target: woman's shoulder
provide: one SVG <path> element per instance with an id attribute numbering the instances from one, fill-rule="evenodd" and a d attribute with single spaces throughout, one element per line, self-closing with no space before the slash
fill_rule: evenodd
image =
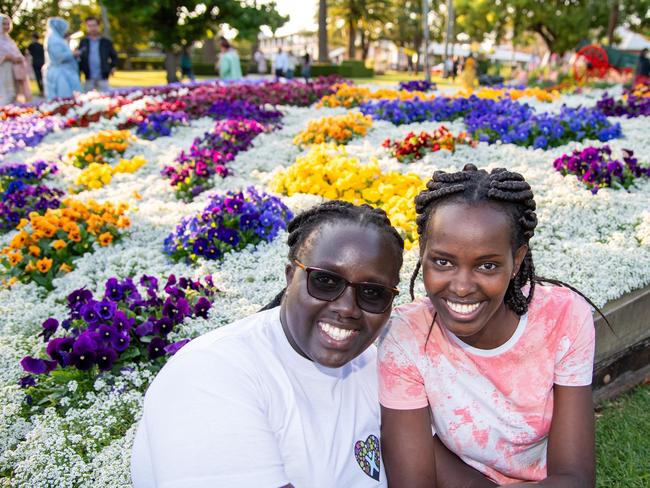
<path id="1" fill-rule="evenodd" d="M 407 341 L 411 341 L 425 334 L 430 329 L 433 319 L 433 308 L 430 301 L 427 297 L 419 297 L 411 302 L 395 307 L 391 315 L 387 328 L 382 336 L 390 335 L 400 343 Z"/>
<path id="2" fill-rule="evenodd" d="M 533 299 L 529 307 L 533 309 L 538 313 L 552 313 L 559 314 L 568 311 L 573 311 L 585 313 L 591 313 L 591 308 L 584 297 L 569 288 L 550 284 L 536 284 L 534 291 Z"/>
<path id="3" fill-rule="evenodd" d="M 269 330 L 275 323 L 278 314 L 276 308 L 251 315 L 227 325 L 215 329 L 202 335 L 191 341 L 170 359 L 164 369 L 216 369 L 232 365 L 240 369 L 254 367 L 261 354 L 272 349 Z"/>
<path id="4" fill-rule="evenodd" d="M 529 306 L 528 317 L 529 323 L 538 324 L 544 324 L 548 335 L 552 329 L 563 334 L 568 333 L 572 335 L 586 324 L 593 329 L 593 318 L 592 309 L 588 302 L 581 295 L 566 287 L 546 284 L 535 286 L 533 298 Z"/>

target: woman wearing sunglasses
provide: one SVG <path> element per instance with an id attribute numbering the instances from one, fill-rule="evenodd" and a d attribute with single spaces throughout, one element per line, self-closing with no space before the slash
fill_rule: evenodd
<path id="1" fill-rule="evenodd" d="M 379 412 L 374 341 L 389 318 L 402 262 L 403 242 L 382 210 L 331 200 L 296 217 L 288 226 L 289 262 L 286 267 L 287 287 L 264 310 L 192 341 L 169 361 L 148 390 L 132 456 L 132 474 L 135 487 L 195 488 L 202 487 L 387 487 L 379 445 Z"/>

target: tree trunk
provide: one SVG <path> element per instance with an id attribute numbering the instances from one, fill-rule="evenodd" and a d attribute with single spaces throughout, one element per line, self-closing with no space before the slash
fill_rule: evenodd
<path id="1" fill-rule="evenodd" d="M 553 49 L 555 38 L 550 31 L 549 33 L 543 24 L 538 24 L 533 26 L 532 30 L 540 35 L 546 45 L 549 52 L 553 53 Z"/>
<path id="2" fill-rule="evenodd" d="M 356 39 L 356 20 L 350 17 L 348 19 L 348 59 L 353 60 L 356 56 L 356 45 L 355 47 Z"/>
<path id="3" fill-rule="evenodd" d="M 179 81 L 177 76 L 178 62 L 178 54 L 171 50 L 164 50 L 165 57 L 164 62 L 166 73 L 167 83 L 173 83 Z"/>
<path id="4" fill-rule="evenodd" d="M 361 46 L 362 52 L 362 60 L 365 62 L 366 61 L 368 56 L 370 43 L 371 41 L 369 33 L 364 29 L 362 29 L 360 35 Z"/>
<path id="5" fill-rule="evenodd" d="M 318 35 L 318 61 L 324 63 L 329 62 L 328 41 L 327 28 L 327 0 L 319 0 Z"/>
<path id="6" fill-rule="evenodd" d="M 618 24 L 619 14 L 619 0 L 613 0 L 610 11 L 607 33 L 608 43 L 609 46 L 612 46 L 614 42 L 614 36 L 615 30 Z"/>

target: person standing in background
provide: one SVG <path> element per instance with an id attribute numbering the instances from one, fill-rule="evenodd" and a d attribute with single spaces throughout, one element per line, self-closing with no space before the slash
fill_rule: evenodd
<path id="1" fill-rule="evenodd" d="M 297 64 L 297 60 L 293 53 L 290 50 L 287 56 L 287 60 L 286 77 L 291 80 L 294 76 L 295 70 Z"/>
<path id="2" fill-rule="evenodd" d="M 191 81 L 195 81 L 195 77 L 192 71 L 192 62 L 188 46 L 187 45 L 183 47 L 181 56 L 180 60 L 181 78 L 186 77 L 190 79 Z"/>
<path id="3" fill-rule="evenodd" d="M 311 59 L 309 53 L 306 53 L 303 55 L 302 74 L 303 77 L 307 82 L 311 76 Z"/>
<path id="4" fill-rule="evenodd" d="M 648 58 L 648 50 L 649 49 L 645 48 L 640 52 L 635 73 L 635 77 L 634 84 L 636 85 L 650 82 L 650 61 Z"/>
<path id="5" fill-rule="evenodd" d="M 0 13 L 0 105 L 4 105 L 12 103 L 19 97 L 25 101 L 31 101 L 31 91 L 27 75 L 28 67 L 27 63 L 24 57 L 9 34 L 12 28 L 12 23 L 11 18 Z"/>
<path id="6" fill-rule="evenodd" d="M 35 78 L 39 88 L 40 95 L 43 96 L 44 92 L 43 87 L 42 70 L 45 60 L 44 47 L 39 41 L 39 35 L 36 33 L 32 33 L 32 40 L 27 49 L 31 57 L 31 61 L 35 76 Z"/>
<path id="7" fill-rule="evenodd" d="M 279 48 L 274 60 L 274 71 L 276 79 L 277 80 L 282 77 L 285 77 L 288 66 L 288 58 L 287 54 L 282 51 L 282 48 Z"/>
<path id="8" fill-rule="evenodd" d="M 45 52 L 46 62 L 43 68 L 44 89 L 47 100 L 62 97 L 72 97 L 75 92 L 81 92 L 81 87 L 77 62 L 66 40 L 66 33 L 68 29 L 68 22 L 59 17 L 48 18 L 45 42 Z"/>
<path id="9" fill-rule="evenodd" d="M 117 65 L 118 57 L 111 40 L 100 35 L 99 22 L 97 18 L 90 16 L 85 21 L 87 35 L 80 42 L 78 51 L 75 54 L 79 56 L 80 70 L 85 74 L 85 91 L 96 90 L 105 92 L 108 88 L 108 78 L 114 71 Z"/>
<path id="10" fill-rule="evenodd" d="M 267 62 L 266 58 L 262 52 L 258 49 L 254 54 L 253 59 L 256 64 L 257 72 L 259 74 L 266 74 L 267 70 Z"/>
<path id="11" fill-rule="evenodd" d="M 228 40 L 222 36 L 220 39 L 220 44 L 221 54 L 218 63 L 219 75 L 222 80 L 241 80 L 242 75 L 239 57 L 236 50 L 231 45 Z"/>

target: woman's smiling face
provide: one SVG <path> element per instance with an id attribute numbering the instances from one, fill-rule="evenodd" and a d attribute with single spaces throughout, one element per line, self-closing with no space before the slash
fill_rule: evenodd
<path id="1" fill-rule="evenodd" d="M 319 364 L 329 367 L 341 367 L 359 355 L 372 344 L 389 318 L 391 307 L 381 313 L 369 313 L 358 307 L 354 287 L 347 287 L 339 298 L 330 302 L 317 299 L 309 294 L 307 288 L 307 272 L 293 263 L 287 266 L 287 286 L 281 309 L 281 320 L 284 332 L 293 348 L 301 355 Z M 305 266 L 324 269 L 336 273 L 352 283 L 369 282 L 395 288 L 399 280 L 399 265 L 396 246 L 387 234 L 373 227 L 342 222 L 324 224 L 307 238 L 297 257 Z"/>
<path id="2" fill-rule="evenodd" d="M 505 306 L 504 297 L 511 279 L 517 273 L 528 248 L 523 245 L 513 253 L 512 244 L 512 224 L 507 213 L 494 204 L 472 205 L 450 202 L 436 208 L 428 221 L 426 244 L 421 254 L 424 284 L 427 294 L 438 314 L 438 318 L 445 327 L 469 345 L 486 349 L 497 347 L 509 338 L 508 328 L 516 325 L 516 315 Z"/>

